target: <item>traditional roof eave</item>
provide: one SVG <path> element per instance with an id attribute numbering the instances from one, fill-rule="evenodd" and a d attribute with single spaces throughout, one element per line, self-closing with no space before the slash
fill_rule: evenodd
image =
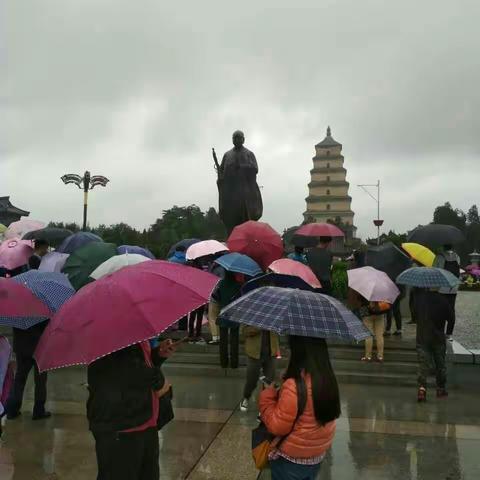
<path id="1" fill-rule="evenodd" d="M 331 129 L 329 125 L 327 129 L 327 134 L 324 140 L 315 145 L 318 148 L 327 148 L 338 147 L 342 147 L 342 144 L 341 144 L 332 138 L 331 133 Z"/>

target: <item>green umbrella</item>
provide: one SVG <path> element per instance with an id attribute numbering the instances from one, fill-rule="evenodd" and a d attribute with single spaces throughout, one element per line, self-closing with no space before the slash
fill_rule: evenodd
<path id="1" fill-rule="evenodd" d="M 91 282 L 90 274 L 100 265 L 107 260 L 117 254 L 117 250 L 115 245 L 110 243 L 92 242 L 76 250 L 76 251 L 69 256 L 62 271 L 67 274 L 70 281 L 74 288 L 78 290 L 85 285 Z"/>

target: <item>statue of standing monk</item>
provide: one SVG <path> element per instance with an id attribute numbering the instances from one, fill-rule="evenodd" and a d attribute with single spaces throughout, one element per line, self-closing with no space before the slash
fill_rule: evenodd
<path id="1" fill-rule="evenodd" d="M 219 214 L 229 234 L 235 226 L 239 225 L 249 220 L 259 220 L 263 213 L 263 204 L 260 190 L 256 181 L 258 166 L 254 153 L 244 147 L 245 137 L 242 131 L 235 131 L 232 137 L 234 148 L 224 154 L 221 164 L 218 164 L 214 150 L 213 151 L 218 176 L 217 183 L 219 194 Z"/>

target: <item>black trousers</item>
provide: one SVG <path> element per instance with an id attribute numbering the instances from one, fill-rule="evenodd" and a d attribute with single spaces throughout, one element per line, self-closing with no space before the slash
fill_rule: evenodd
<path id="1" fill-rule="evenodd" d="M 228 368 L 230 364 L 230 368 L 238 368 L 239 358 L 239 327 L 230 328 L 226 327 L 220 327 L 220 344 L 219 348 L 220 354 L 220 363 L 222 368 Z M 228 362 L 230 357 L 230 363 Z"/>
<path id="2" fill-rule="evenodd" d="M 392 316 L 395 320 L 396 328 L 398 331 L 402 330 L 402 321 L 401 306 L 401 302 L 402 298 L 400 297 L 395 300 L 392 307 L 387 313 L 386 331 L 390 332 L 392 324 Z"/>
<path id="3" fill-rule="evenodd" d="M 17 369 L 15 374 L 14 383 L 8 399 L 6 408 L 7 414 L 13 415 L 19 412 L 22 406 L 24 390 L 28 376 L 32 368 L 34 368 L 34 374 L 35 390 L 33 414 L 43 414 L 45 411 L 45 405 L 47 394 L 47 372 L 40 374 L 37 366 L 33 357 L 24 355 L 17 353 L 16 355 Z"/>
<path id="4" fill-rule="evenodd" d="M 189 320 L 189 337 L 193 338 L 197 338 L 201 336 L 203 317 L 205 310 L 205 306 L 201 306 L 196 310 L 190 313 Z"/>
<path id="5" fill-rule="evenodd" d="M 159 463 L 159 442 L 157 428 L 152 428 L 142 432 L 124 433 L 112 433 L 94 434 L 98 469 L 98 473 L 97 480 L 159 480 L 160 476 Z"/>
<path id="6" fill-rule="evenodd" d="M 415 323 L 416 325 L 415 308 L 414 294 L 412 290 L 409 295 L 409 308 L 411 315 L 411 323 Z"/>
<path id="7" fill-rule="evenodd" d="M 447 299 L 450 305 L 450 314 L 448 319 L 447 322 L 446 334 L 448 335 L 452 335 L 454 330 L 456 320 L 456 316 L 455 307 L 457 295 L 455 294 L 446 294 L 445 296 Z"/>
<path id="8" fill-rule="evenodd" d="M 273 383 L 275 376 L 275 358 L 271 356 L 263 359 L 255 359 L 247 356 L 247 369 L 246 382 L 244 388 L 243 397 L 249 400 L 257 386 L 258 381 L 260 377 L 260 372 L 262 371 L 265 377 Z"/>
<path id="9" fill-rule="evenodd" d="M 418 386 L 426 388 L 427 384 L 427 379 L 431 369 L 431 365 L 433 364 L 435 371 L 437 387 L 440 388 L 445 388 L 447 380 L 446 355 L 446 348 L 445 342 L 427 345 L 423 344 L 417 344 L 416 349 L 417 349 L 418 365 Z"/>

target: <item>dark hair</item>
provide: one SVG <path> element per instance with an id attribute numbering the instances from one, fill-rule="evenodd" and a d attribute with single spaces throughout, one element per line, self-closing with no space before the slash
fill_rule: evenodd
<path id="1" fill-rule="evenodd" d="M 453 249 L 453 246 L 450 244 L 445 244 L 443 247 L 445 251 L 448 251 Z"/>
<path id="2" fill-rule="evenodd" d="M 339 391 L 337 381 L 330 362 L 327 345 L 324 339 L 311 337 L 289 336 L 290 356 L 290 361 L 286 372 L 284 378 L 301 379 L 302 370 L 311 375 L 311 380 L 314 410 L 316 419 L 319 424 L 324 425 L 340 416 L 341 410 Z"/>
<path id="3" fill-rule="evenodd" d="M 184 252 L 186 251 L 186 247 L 183 245 L 178 245 L 175 249 L 176 252 Z"/>
<path id="4" fill-rule="evenodd" d="M 320 243 L 331 243 L 332 241 L 332 237 L 330 236 L 320 236 L 319 239 Z"/>
<path id="5" fill-rule="evenodd" d="M 48 248 L 49 247 L 49 243 L 47 240 L 43 239 L 37 239 L 34 241 L 35 249 L 39 248 L 44 247 Z"/>
<path id="6" fill-rule="evenodd" d="M 299 254 L 303 254 L 304 252 L 304 247 L 299 246 L 295 246 L 295 253 Z"/>

